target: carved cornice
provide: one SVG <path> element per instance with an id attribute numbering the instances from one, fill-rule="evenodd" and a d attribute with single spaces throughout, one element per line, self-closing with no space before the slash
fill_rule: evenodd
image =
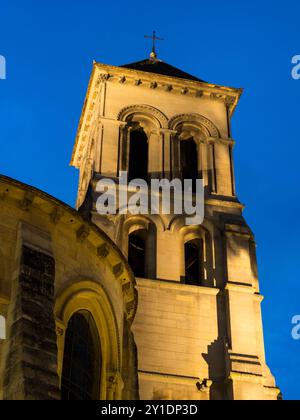
<path id="1" fill-rule="evenodd" d="M 109 247 L 107 243 L 103 243 L 102 245 L 97 248 L 97 254 L 100 259 L 106 258 L 109 255 L 110 251 Z"/>
<path id="2" fill-rule="evenodd" d="M 23 199 L 21 201 L 20 205 L 21 209 L 25 211 L 29 211 L 30 208 L 33 202 L 34 198 L 34 194 L 31 192 L 26 192 Z"/>
<path id="3" fill-rule="evenodd" d="M 84 224 L 77 230 L 76 234 L 77 240 L 82 243 L 87 239 L 90 233 L 90 229 Z"/>
<path id="4" fill-rule="evenodd" d="M 120 277 L 123 273 L 124 269 L 124 266 L 122 262 L 119 263 L 114 266 L 113 267 L 113 272 L 116 278 Z"/>
<path id="5" fill-rule="evenodd" d="M 127 74 L 128 69 L 117 68 L 116 73 L 101 73 L 100 78 L 101 82 L 116 82 L 123 84 L 131 84 L 135 86 L 143 86 L 152 89 L 161 89 L 166 92 L 174 94 L 189 95 L 198 98 L 202 98 L 224 102 L 224 103 L 228 108 L 231 114 L 232 114 L 242 92 L 242 89 L 227 88 L 222 86 L 214 85 L 206 83 L 191 81 L 152 73 L 138 72 L 143 74 L 143 77 L 137 78 L 136 75 Z M 202 84 L 201 89 L 200 90 L 198 84 Z M 169 80 L 165 80 L 166 77 Z"/>
<path id="6" fill-rule="evenodd" d="M 185 79 L 164 75 L 146 72 L 134 69 L 131 69 L 108 65 L 100 63 L 95 63 L 94 66 L 100 71 L 103 79 L 111 81 L 117 80 L 121 77 L 126 77 L 126 82 L 136 84 L 137 80 L 139 85 L 145 85 L 149 87 L 151 83 L 157 83 L 157 87 L 161 87 L 165 90 L 170 91 L 175 88 L 180 94 L 181 89 L 188 89 L 189 92 L 198 97 L 202 97 L 204 92 L 210 93 L 214 99 L 223 99 L 227 98 L 226 101 L 230 106 L 235 105 L 236 98 L 240 96 L 242 92 L 242 89 L 229 87 L 210 83 Z"/>
<path id="7" fill-rule="evenodd" d="M 57 224 L 59 223 L 63 215 L 63 211 L 59 207 L 55 207 L 51 214 L 50 215 L 50 219 L 52 223 L 56 225 Z"/>

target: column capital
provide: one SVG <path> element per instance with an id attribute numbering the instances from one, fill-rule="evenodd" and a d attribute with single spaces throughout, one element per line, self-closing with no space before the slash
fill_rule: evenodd
<path id="1" fill-rule="evenodd" d="M 176 132 L 178 131 L 167 128 L 160 128 L 159 131 L 160 134 L 167 134 L 174 135 L 178 133 Z"/>
<path id="2" fill-rule="evenodd" d="M 221 143 L 229 145 L 233 145 L 235 144 L 235 140 L 232 138 L 213 137 L 212 137 L 207 137 L 206 140 L 207 142 L 212 143 Z"/>
<path id="3" fill-rule="evenodd" d="M 106 124 L 110 124 L 118 126 L 123 128 L 124 127 L 127 125 L 127 122 L 104 117 L 100 117 L 99 120 L 101 123 Z"/>
<path id="4" fill-rule="evenodd" d="M 116 400 L 121 398 L 121 394 L 124 386 L 124 383 L 122 378 L 120 372 L 108 372 L 107 375 L 107 396 L 108 400 Z"/>

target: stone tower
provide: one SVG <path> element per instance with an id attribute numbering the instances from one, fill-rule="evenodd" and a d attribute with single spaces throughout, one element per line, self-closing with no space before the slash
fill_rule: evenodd
<path id="1" fill-rule="evenodd" d="M 280 392 L 266 364 L 265 358 L 261 310 L 262 297 L 259 291 L 255 245 L 253 234 L 243 218 L 243 206 L 236 197 L 233 156 L 234 141 L 231 135 L 231 118 L 241 94 L 242 90 L 207 83 L 160 60 L 154 54 L 148 59 L 119 67 L 94 63 L 76 139 L 71 164 L 80 170 L 77 207 L 82 213 L 105 231 L 127 257 L 137 279 L 138 289 L 138 309 L 133 328 L 138 354 L 139 390 L 141 399 L 278 399 Z M 118 181 L 119 171 L 128 171 L 129 179 L 140 178 L 148 181 L 153 178 L 202 178 L 205 190 L 205 220 L 200 226 L 185 225 L 185 217 L 172 214 L 136 214 L 100 216 L 96 211 L 97 181 L 105 176 Z"/>

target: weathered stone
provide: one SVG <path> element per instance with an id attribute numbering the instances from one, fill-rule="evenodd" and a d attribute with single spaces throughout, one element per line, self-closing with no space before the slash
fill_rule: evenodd
<path id="1" fill-rule="evenodd" d="M 58 386 L 57 365 L 57 349 L 54 316 L 54 285 L 55 263 L 52 257 L 22 244 L 20 251 L 20 266 L 16 267 L 18 275 L 14 279 L 14 287 L 17 298 L 11 303 L 9 319 L 11 325 L 7 344 L 8 348 L 3 387 L 4 399 L 59 399 L 60 395 Z"/>

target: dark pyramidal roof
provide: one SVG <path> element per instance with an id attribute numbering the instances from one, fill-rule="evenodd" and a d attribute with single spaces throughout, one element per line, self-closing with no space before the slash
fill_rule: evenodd
<path id="1" fill-rule="evenodd" d="M 144 60 L 124 65 L 120 66 L 120 67 L 137 70 L 147 72 L 164 75 L 174 77 L 200 82 L 204 82 L 204 81 L 177 68 L 160 60 L 156 58 L 150 58 Z"/>

